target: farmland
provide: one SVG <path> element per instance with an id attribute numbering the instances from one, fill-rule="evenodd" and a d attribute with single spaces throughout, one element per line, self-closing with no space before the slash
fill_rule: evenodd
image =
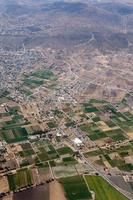
<path id="1" fill-rule="evenodd" d="M 85 178 L 90 189 L 95 192 L 95 199 L 98 200 L 127 200 L 127 198 L 126 198 L 116 190 L 116 189 L 111 186 L 104 180 L 100 177 L 96 176 L 85 176 Z"/>
<path id="2" fill-rule="evenodd" d="M 0 0 L 0 200 L 25 200 L 24 193 L 27 199 L 43 200 L 45 199 L 55 200 L 127 200 L 123 195 L 127 196 L 131 200 L 133 196 L 133 153 L 133 0 L 27 0 Z M 105 180 L 109 180 L 113 182 L 114 188 L 109 185 Z M 119 186 L 121 193 L 115 191 Z"/>
<path id="3" fill-rule="evenodd" d="M 23 170 L 18 170 L 17 173 L 8 175 L 9 184 L 11 192 L 12 191 L 16 191 L 22 188 L 30 186 L 34 183 L 33 182 L 31 171 L 27 169 L 21 169 Z"/>
<path id="4" fill-rule="evenodd" d="M 91 194 L 87 187 L 85 182 L 82 176 L 74 176 L 76 177 L 72 177 L 60 179 L 60 183 L 63 185 L 67 199 L 69 200 L 73 200 L 77 199 L 80 200 L 87 199 L 91 199 Z M 79 189 L 80 187 L 80 191 Z"/>
<path id="5" fill-rule="evenodd" d="M 130 132 L 122 128 L 120 121 L 123 119 L 123 123 L 128 123 L 130 130 L 132 127 L 132 114 L 126 113 L 129 117 L 123 117 L 123 113 L 116 111 L 115 107 L 106 102 L 96 101 L 92 100 L 92 101 L 75 106 L 66 103 L 62 104 L 62 107 L 53 107 L 46 111 L 45 115 L 48 115 L 42 119 L 42 113 L 36 103 L 24 104 L 21 107 L 17 104 L 11 101 L 5 106 L 0 106 L 0 136 L 2 143 L 6 148 L 3 149 L 1 158 L 8 168 L 3 169 L 9 185 L 9 191 L 17 192 L 21 190 L 25 190 L 30 187 L 53 182 L 55 179 L 61 183 L 67 199 L 74 200 L 91 199 L 91 195 L 95 195 L 89 191 L 93 190 L 93 180 L 87 186 L 88 178 L 84 179 L 85 175 L 87 178 L 92 173 L 96 175 L 96 171 L 85 163 L 81 158 L 80 152 L 82 152 L 85 157 L 89 162 L 100 170 L 104 171 L 107 176 L 112 176 L 111 172 L 128 173 L 128 174 L 132 173 L 133 168 L 132 164 L 133 146 L 132 140 L 130 140 L 128 136 Z M 113 193 L 117 193 L 114 188 L 108 189 L 110 187 L 102 178 L 96 182 L 102 185 L 105 190 L 109 192 L 111 197 L 114 198 Z M 95 200 L 100 200 L 105 197 L 98 195 L 99 199 Z M 121 200 L 119 194 L 114 195 Z M 79 145 L 74 141 L 80 141 Z M 79 191 L 79 186 L 83 190 Z M 106 198 L 110 199 L 105 193 Z M 94 191 L 96 194 L 96 199 L 98 194 Z M 85 110 L 86 107 L 89 110 Z M 8 143 L 4 143 L 5 140 Z"/>

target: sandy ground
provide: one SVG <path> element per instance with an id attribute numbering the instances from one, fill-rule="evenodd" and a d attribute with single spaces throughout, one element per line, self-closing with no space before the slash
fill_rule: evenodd
<path id="1" fill-rule="evenodd" d="M 128 132 L 126 133 L 132 140 L 133 138 L 133 132 Z"/>
<path id="2" fill-rule="evenodd" d="M 0 177 L 0 193 L 7 192 L 9 191 L 9 188 L 7 179 L 4 175 L 3 177 Z"/>
<path id="3" fill-rule="evenodd" d="M 50 183 L 50 200 L 67 200 L 65 197 L 64 192 L 62 186 L 56 181 L 54 181 Z"/>
<path id="4" fill-rule="evenodd" d="M 6 196 L 1 199 L 3 200 L 12 200 L 13 199 L 11 195 L 10 196 Z"/>
<path id="5" fill-rule="evenodd" d="M 102 130 L 103 131 L 108 131 L 112 129 L 104 122 L 103 121 L 99 121 L 97 124 Z"/>

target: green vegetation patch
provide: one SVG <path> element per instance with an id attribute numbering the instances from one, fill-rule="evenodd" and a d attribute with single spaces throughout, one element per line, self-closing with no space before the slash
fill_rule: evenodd
<path id="1" fill-rule="evenodd" d="M 105 132 L 106 134 L 107 135 L 115 141 L 122 141 L 126 139 L 125 135 L 124 137 L 124 132 L 120 129 L 117 129 L 108 131 Z"/>
<path id="2" fill-rule="evenodd" d="M 86 158 L 95 156 L 100 155 L 102 155 L 103 154 L 101 150 L 94 150 L 96 151 L 92 151 L 84 153 L 84 155 Z"/>
<path id="3" fill-rule="evenodd" d="M 126 138 L 123 134 L 119 133 L 117 134 L 113 134 L 115 135 L 109 136 L 115 141 L 122 141 L 126 139 Z"/>
<path id="4" fill-rule="evenodd" d="M 37 71 L 31 75 L 33 76 L 44 79 L 49 79 L 54 76 L 53 72 L 49 70 L 39 70 L 41 71 Z"/>
<path id="5" fill-rule="evenodd" d="M 106 133 L 101 131 L 98 126 L 94 123 L 87 123 L 89 124 L 84 124 L 80 125 L 80 129 L 83 131 L 88 133 L 89 134 L 88 137 L 92 140 L 94 140 L 92 141 L 107 137 Z"/>
<path id="6" fill-rule="evenodd" d="M 10 94 L 7 90 L 3 89 L 0 89 L 0 98 L 1 98 L 8 96 Z"/>
<path id="7" fill-rule="evenodd" d="M 97 112 L 99 112 L 99 110 L 95 107 L 85 107 L 84 110 L 86 113 Z"/>
<path id="8" fill-rule="evenodd" d="M 99 118 L 101 117 L 97 116 L 91 119 L 95 122 L 98 122 L 102 120 Z"/>
<path id="9" fill-rule="evenodd" d="M 28 136 L 28 134 L 25 128 L 18 127 L 10 130 L 8 130 L 0 131 L 1 135 L 0 133 L 0 138 L 5 140 L 6 142 L 11 143 L 17 142 L 25 140 L 27 140 Z"/>
<path id="10" fill-rule="evenodd" d="M 66 164 L 76 164 L 78 162 L 72 157 L 64 157 L 63 159 L 63 163 Z"/>
<path id="11" fill-rule="evenodd" d="M 94 133 L 95 130 L 99 130 L 99 129 L 95 123 L 89 123 L 87 124 L 81 124 L 80 127 L 81 130 L 90 134 L 93 133 Z"/>
<path id="12" fill-rule="evenodd" d="M 100 99 L 90 99 L 89 103 L 93 104 L 93 103 L 97 104 L 101 104 L 108 103 L 107 101 Z"/>
<path id="13" fill-rule="evenodd" d="M 15 174 L 9 174 L 8 176 L 9 186 L 11 191 L 16 191 L 20 189 L 25 187 L 30 186 L 33 184 L 33 180 L 31 172 L 29 169 L 20 169 L 22 170 L 18 170 Z"/>
<path id="14" fill-rule="evenodd" d="M 54 115 L 60 117 L 58 118 L 62 117 L 63 112 L 57 109 L 53 110 L 52 111 Z"/>
<path id="15" fill-rule="evenodd" d="M 69 200 L 80 200 L 91 199 L 91 194 L 87 187 L 85 182 L 82 176 L 76 176 L 72 177 L 64 178 L 60 179 L 60 182 L 63 186 L 65 191 L 66 197 Z"/>
<path id="16" fill-rule="evenodd" d="M 106 138 L 108 136 L 103 132 L 100 131 L 93 134 L 90 134 L 88 137 L 93 141 L 104 138 Z"/>
<path id="17" fill-rule="evenodd" d="M 74 127 L 75 126 L 75 122 L 68 118 L 66 120 L 65 126 L 68 127 Z"/>
<path id="18" fill-rule="evenodd" d="M 59 157 L 57 153 L 53 147 L 50 151 L 50 148 L 48 151 L 43 147 L 39 147 L 38 149 L 39 151 L 38 156 L 41 162 L 44 161 L 46 161 L 57 158 Z"/>
<path id="19" fill-rule="evenodd" d="M 50 120 L 47 124 L 50 129 L 58 127 L 59 126 L 55 123 L 57 122 L 51 121 Z"/>
<path id="20" fill-rule="evenodd" d="M 85 176 L 85 178 L 87 182 L 90 189 L 95 192 L 95 200 L 129 200 L 125 197 L 114 188 L 101 177 L 97 176 Z"/>
<path id="21" fill-rule="evenodd" d="M 21 88 L 19 88 L 19 91 L 27 96 L 29 96 L 33 94 L 30 90 L 25 89 Z"/>
<path id="22" fill-rule="evenodd" d="M 23 82 L 23 84 L 32 88 L 38 87 L 39 86 L 45 83 L 44 82 L 43 80 L 29 79 L 24 79 Z"/>
<path id="23" fill-rule="evenodd" d="M 133 171 L 133 164 L 124 164 L 120 166 L 119 165 L 119 169 L 123 171 L 128 171 L 129 172 Z"/>
<path id="24" fill-rule="evenodd" d="M 19 152 L 19 155 L 22 157 L 33 156 L 31 155 L 35 154 L 33 150 L 32 149 L 28 149 L 30 150 L 27 150 Z"/>
<path id="25" fill-rule="evenodd" d="M 57 152 L 61 155 L 69 154 L 72 155 L 74 153 L 72 149 L 68 147 L 63 147 L 58 149 L 57 148 Z"/>

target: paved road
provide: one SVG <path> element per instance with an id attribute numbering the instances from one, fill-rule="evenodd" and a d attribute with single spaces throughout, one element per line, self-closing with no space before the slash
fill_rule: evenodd
<path id="1" fill-rule="evenodd" d="M 127 199 L 132 200 L 132 197 L 130 193 L 120 188 L 116 185 L 106 176 L 101 172 L 93 165 L 85 158 L 82 152 L 80 152 L 81 158 L 82 156 L 82 161 L 83 161 L 97 173 L 105 180 L 118 191 L 124 195 Z"/>

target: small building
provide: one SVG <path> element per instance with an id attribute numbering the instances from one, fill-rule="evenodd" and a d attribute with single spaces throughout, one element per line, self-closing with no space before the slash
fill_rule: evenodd
<path id="1" fill-rule="evenodd" d="M 82 146 L 83 143 L 81 139 L 77 138 L 76 137 L 73 141 L 75 145 L 80 146 Z"/>

